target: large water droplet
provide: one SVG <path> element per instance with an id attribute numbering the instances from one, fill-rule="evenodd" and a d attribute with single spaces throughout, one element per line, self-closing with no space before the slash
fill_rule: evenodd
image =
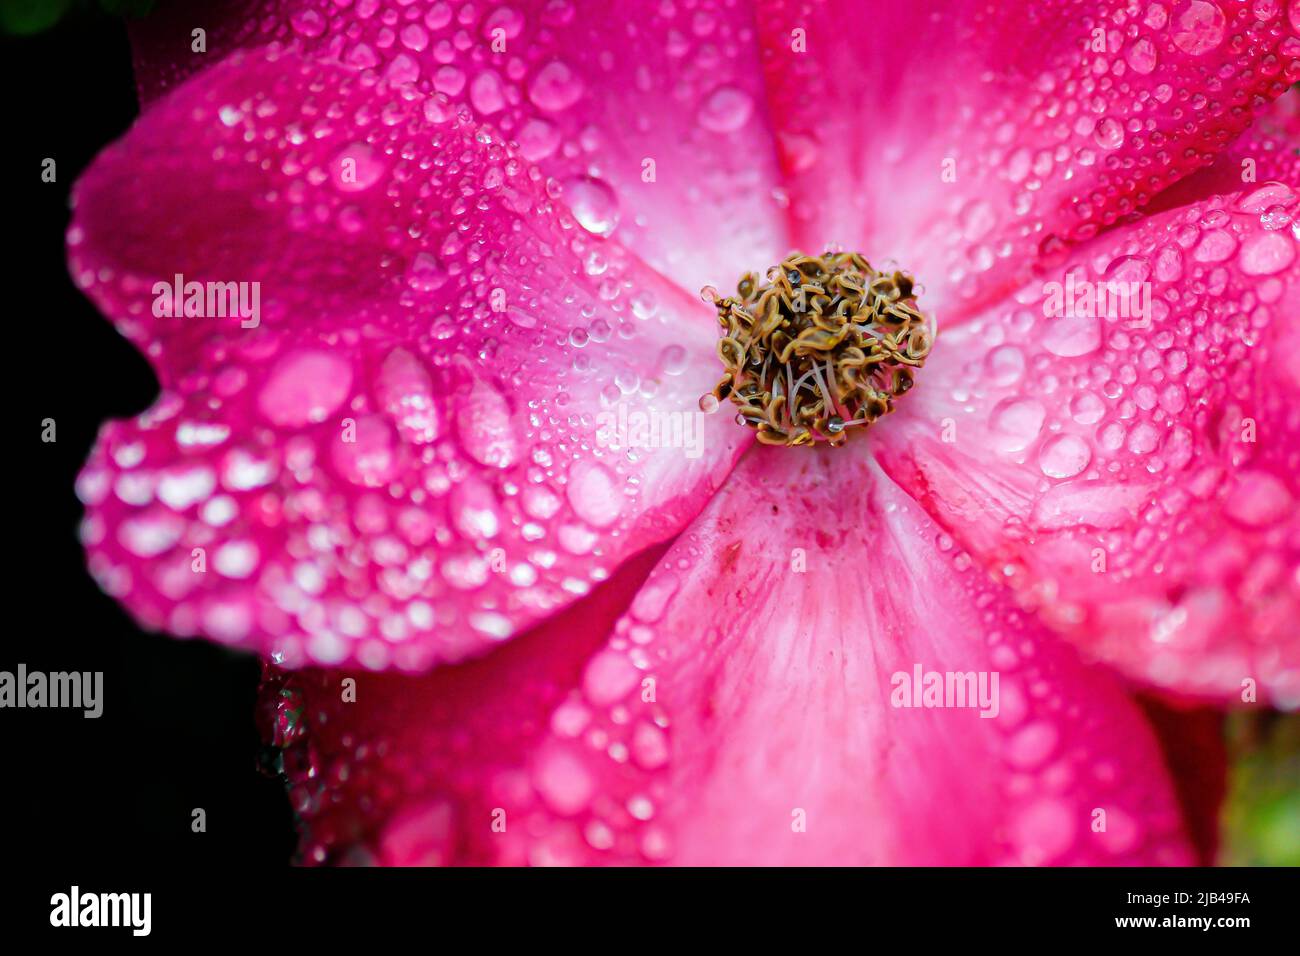
<path id="1" fill-rule="evenodd" d="M 518 442 L 510 418 L 509 406 L 502 394 L 485 381 L 476 380 L 468 396 L 463 399 L 456 415 L 457 433 L 466 452 L 478 462 L 492 467 L 505 468 L 514 463 L 519 455 Z"/>
<path id="2" fill-rule="evenodd" d="M 606 236 L 613 232 L 619 221 L 619 210 L 618 201 L 612 189 L 601 180 L 592 177 L 582 176 L 569 180 L 564 186 L 564 197 L 574 216 L 585 229 L 597 235 Z"/>
<path id="3" fill-rule="evenodd" d="M 562 815 L 574 815 L 586 808 L 595 794 L 595 782 L 582 756 L 568 745 L 551 744 L 541 752 L 533 768 L 532 777 L 533 786 L 545 802 L 553 811 Z"/>
<path id="4" fill-rule="evenodd" d="M 1041 470 L 1049 477 L 1061 479 L 1073 477 L 1083 471 L 1087 466 L 1091 458 L 1091 450 L 1085 441 L 1075 435 L 1058 435 L 1045 442 L 1039 453 L 1039 462 Z"/>
<path id="5" fill-rule="evenodd" d="M 561 61 L 553 60 L 542 67 L 534 77 L 529 87 L 529 97 L 536 106 L 549 112 L 559 112 L 575 104 L 583 95 L 584 85 L 580 77 L 567 65 Z"/>
<path id="6" fill-rule="evenodd" d="M 447 281 L 448 277 L 446 272 L 435 257 L 426 252 L 421 252 L 416 255 L 406 273 L 406 280 L 409 287 L 417 292 L 432 292 L 442 287 Z"/>
<path id="7" fill-rule="evenodd" d="M 516 136 L 521 152 L 528 161 L 536 162 L 551 156 L 560 145 L 560 133 L 556 125 L 543 118 L 533 118 L 524 123 Z"/>
<path id="8" fill-rule="evenodd" d="M 374 185 L 385 174 L 386 166 L 381 157 L 369 145 L 362 143 L 354 143 L 342 150 L 330 164 L 330 171 L 334 184 L 340 191 L 350 193 L 364 191 Z"/>
<path id="9" fill-rule="evenodd" d="M 490 115 L 499 111 L 505 106 L 505 95 L 500 78 L 495 72 L 487 71 L 479 74 L 471 83 L 469 96 L 472 107 L 483 115 Z"/>
<path id="10" fill-rule="evenodd" d="M 451 497 L 451 517 L 456 528 L 463 536 L 476 540 L 487 540 L 495 537 L 501 528 L 501 518 L 497 504 L 496 497 L 489 486 L 479 479 L 471 478 L 457 484 L 453 489 Z"/>
<path id="11" fill-rule="evenodd" d="M 733 132 L 743 127 L 749 120 L 753 111 L 753 100 L 747 93 L 734 87 L 722 86 L 713 91 L 704 102 L 698 113 L 698 120 L 701 126 L 711 131 L 722 133 Z"/>
<path id="12" fill-rule="evenodd" d="M 1177 47 L 1190 55 L 1198 56 L 1217 48 L 1223 40 L 1226 24 L 1224 14 L 1217 4 L 1208 0 L 1185 0 L 1173 11 L 1172 22 L 1173 40 Z"/>
<path id="13" fill-rule="evenodd" d="M 1143 75 L 1149 74 L 1155 69 L 1158 59 L 1158 54 L 1153 42 L 1148 37 L 1140 37 L 1126 50 L 1126 62 L 1136 72 Z"/>
<path id="14" fill-rule="evenodd" d="M 1025 449 L 1037 438 L 1044 422 L 1046 413 L 1043 405 L 1035 399 L 1019 397 L 1005 400 L 994 408 L 990 417 L 990 425 L 994 432 L 998 450 L 1006 452 L 1013 452 Z"/>
<path id="15" fill-rule="evenodd" d="M 1212 229 L 1204 234 L 1194 250 L 1193 257 L 1197 262 L 1211 263 L 1224 261 L 1236 251 L 1239 242 L 1232 233 L 1223 229 Z"/>
<path id="16" fill-rule="evenodd" d="M 620 492 L 613 474 L 605 467 L 597 462 L 585 460 L 576 463 L 570 472 L 567 488 L 567 498 L 575 513 L 584 521 L 597 528 L 604 528 L 614 523 L 621 513 L 624 499 Z"/>
<path id="17" fill-rule="evenodd" d="M 354 484 L 369 487 L 380 487 L 391 481 L 398 471 L 398 460 L 392 430 L 385 420 L 375 414 L 356 419 L 352 436 L 342 429 L 330 439 L 332 461 L 341 475 Z"/>
<path id="18" fill-rule="evenodd" d="M 1116 149 L 1123 144 L 1125 136 L 1124 126 L 1121 122 L 1111 117 L 1104 117 L 1095 126 L 1093 136 L 1098 145 L 1105 149 L 1111 150 Z"/>
<path id="19" fill-rule="evenodd" d="M 1296 257 L 1295 242 L 1284 233 L 1278 232 L 1264 232 L 1252 236 L 1241 246 L 1240 261 L 1242 269 L 1247 275 L 1272 275 L 1288 267 Z"/>
<path id="20" fill-rule="evenodd" d="M 1080 315 L 1065 315 L 1058 318 L 1051 318 L 1046 322 L 1042 340 L 1043 347 L 1059 357 L 1076 357 L 1092 353 L 1100 347 L 1101 339 L 1101 322 L 1096 316 Z"/>
<path id="21" fill-rule="evenodd" d="M 352 370 L 347 361 L 336 355 L 319 350 L 305 349 L 286 356 L 275 365 L 258 394 L 258 408 L 266 418 L 274 424 L 286 427 L 298 427 L 323 421 L 349 397 L 352 381 Z"/>
<path id="22" fill-rule="evenodd" d="M 605 707 L 620 700 L 639 683 L 640 673 L 624 653 L 606 650 L 595 655 L 588 663 L 583 676 L 583 691 L 588 700 L 597 707 Z"/>
<path id="23" fill-rule="evenodd" d="M 1291 512 L 1294 506 L 1293 496 L 1283 482 L 1272 474 L 1258 469 L 1248 469 L 1240 472 L 1235 476 L 1229 493 L 1225 495 L 1225 509 L 1229 516 L 1242 524 L 1252 527 L 1266 527 L 1275 523 Z"/>
<path id="24" fill-rule="evenodd" d="M 440 431 L 440 417 L 434 399 L 431 379 L 421 362 L 409 351 L 399 348 L 392 351 L 382 364 L 376 380 L 376 393 L 380 405 L 392 418 L 399 431 L 406 440 L 416 444 L 426 444 L 436 439 Z"/>

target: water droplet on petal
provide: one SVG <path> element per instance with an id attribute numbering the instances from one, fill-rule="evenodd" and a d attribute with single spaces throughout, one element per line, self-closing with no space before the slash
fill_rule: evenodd
<path id="1" fill-rule="evenodd" d="M 1205 233 L 1196 247 L 1193 254 L 1196 261 L 1210 263 L 1223 261 L 1230 257 L 1237 249 L 1238 243 L 1232 233 L 1222 229 L 1215 229 Z"/>
<path id="2" fill-rule="evenodd" d="M 537 759 L 532 772 L 532 783 L 544 802 L 555 812 L 562 815 L 574 815 L 586 808 L 595 794 L 595 782 L 582 756 L 567 744 L 553 743 L 544 748 Z"/>
<path id="3" fill-rule="evenodd" d="M 360 192 L 370 188 L 379 181 L 386 171 L 386 166 L 381 157 L 369 145 L 362 143 L 354 143 L 342 150 L 330 164 L 330 171 L 334 184 L 340 191 L 349 193 Z"/>
<path id="4" fill-rule="evenodd" d="M 596 654 L 588 663 L 583 674 L 583 691 L 588 700 L 597 707 L 605 707 L 617 702 L 627 695 L 640 681 L 640 673 L 624 653 L 606 650 Z"/>
<path id="5" fill-rule="evenodd" d="M 1025 449 L 1036 439 L 1042 428 L 1046 414 L 1044 406 L 1035 399 L 1020 397 L 1004 400 L 994 408 L 990 416 L 990 425 L 995 433 L 999 450 L 1006 452 L 1013 452 Z"/>
<path id="6" fill-rule="evenodd" d="M 1178 48 L 1193 56 L 1202 55 L 1216 48 L 1222 43 L 1226 25 L 1224 14 L 1217 4 L 1208 0 L 1184 0 L 1174 11 L 1172 17 L 1173 41 Z"/>
<path id="7" fill-rule="evenodd" d="M 352 381 L 352 370 L 347 361 L 337 355 L 318 350 L 300 350 L 283 358 L 275 365 L 258 394 L 258 408 L 266 418 L 274 424 L 286 427 L 298 427 L 323 421 L 349 397 Z"/>
<path id="8" fill-rule="evenodd" d="M 564 186 L 564 197 L 574 216 L 583 227 L 596 235 L 607 236 L 612 233 L 619 221 L 619 210 L 618 201 L 612 189 L 600 179 L 584 176 L 569 180 Z"/>
<path id="9" fill-rule="evenodd" d="M 549 112 L 559 112 L 575 104 L 583 95 L 584 85 L 580 77 L 567 65 L 561 61 L 553 60 L 542 67 L 532 79 L 528 92 L 529 97 L 536 106 Z"/>
<path id="10" fill-rule="evenodd" d="M 551 156 L 560 145 L 560 132 L 554 124 L 543 118 L 533 118 L 524 123 L 516 137 L 517 142 L 524 157 L 533 163 Z"/>
<path id="11" fill-rule="evenodd" d="M 749 120 L 753 111 L 753 99 L 744 91 L 728 86 L 722 86 L 713 91 L 704 102 L 698 113 L 698 120 L 701 126 L 711 131 L 721 133 L 733 132 L 743 127 Z"/>
<path id="12" fill-rule="evenodd" d="M 507 468 L 519 458 L 518 442 L 510 418 L 509 405 L 498 390 L 483 380 L 476 380 L 468 396 L 463 397 L 456 415 L 457 433 L 466 452 L 481 464 L 499 468 Z"/>
<path id="13" fill-rule="evenodd" d="M 604 528 L 614 523 L 622 512 L 623 499 L 612 472 L 597 462 L 583 460 L 575 464 L 570 473 L 567 488 L 567 499 L 580 519 L 597 528 Z"/>
<path id="14" fill-rule="evenodd" d="M 426 252 L 421 252 L 415 256 L 406 274 L 406 280 L 409 287 L 417 292 L 432 292 L 442 287 L 448 280 L 448 275 L 435 257 Z"/>
<path id="15" fill-rule="evenodd" d="M 1158 59 L 1158 54 L 1153 42 L 1148 37 L 1140 37 L 1126 50 L 1126 62 L 1136 72 L 1143 75 L 1150 74 L 1155 69 Z"/>
<path id="16" fill-rule="evenodd" d="M 1227 514 L 1240 523 L 1252 527 L 1266 527 L 1275 523 L 1291 512 L 1294 506 L 1294 500 L 1286 485 L 1274 475 L 1258 469 L 1248 469 L 1237 473 L 1224 500 Z"/>
<path id="17" fill-rule="evenodd" d="M 1123 144 L 1125 136 L 1124 126 L 1121 122 L 1111 117 L 1104 117 L 1097 124 L 1093 132 L 1093 136 L 1098 145 L 1105 149 L 1111 150 L 1119 148 Z"/>
<path id="18" fill-rule="evenodd" d="M 1046 441 L 1039 453 L 1039 462 L 1041 470 L 1049 477 L 1061 479 L 1073 477 L 1083 471 L 1091 460 L 1091 450 L 1085 441 L 1075 435 L 1058 435 Z"/>
<path id="19" fill-rule="evenodd" d="M 380 405 L 391 417 L 403 437 L 414 444 L 426 444 L 436 440 L 440 431 L 440 417 L 434 398 L 430 376 L 418 358 L 405 349 L 397 348 L 392 351 L 382 364 L 376 380 L 376 394 Z"/>
<path id="20" fill-rule="evenodd" d="M 398 457 L 391 428 L 385 420 L 375 414 L 356 419 L 354 440 L 345 440 L 342 431 L 331 438 L 331 460 L 341 475 L 354 484 L 367 487 L 382 487 L 394 478 L 398 470 Z"/>
<path id="21" fill-rule="evenodd" d="M 1248 275 L 1272 275 L 1288 267 L 1296 257 L 1295 242 L 1280 232 L 1266 232 L 1253 235 L 1243 244 L 1240 255 L 1241 269 Z"/>
<path id="22" fill-rule="evenodd" d="M 1101 346 L 1101 322 L 1096 316 L 1080 315 L 1066 315 L 1048 320 L 1043 333 L 1042 344 L 1050 352 L 1061 357 L 1076 357 L 1092 353 Z"/>

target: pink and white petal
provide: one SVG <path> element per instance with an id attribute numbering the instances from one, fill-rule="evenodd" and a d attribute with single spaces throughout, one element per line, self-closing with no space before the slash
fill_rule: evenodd
<path id="1" fill-rule="evenodd" d="M 1300 480 L 1300 226 L 1300 184 L 1263 181 L 1111 230 L 1079 249 L 1052 283 L 1030 284 L 1012 299 L 959 328 L 943 331 L 917 387 L 875 437 L 879 461 L 950 533 L 1089 655 L 1107 661 L 1146 685 L 1220 702 L 1266 701 L 1288 708 L 1300 704 Z"/>
<path id="2" fill-rule="evenodd" d="M 1058 266 L 1066 243 L 1089 238 L 1210 160 L 1246 127 L 1257 110 L 1300 76 L 1300 14 L 1276 0 L 1180 0 L 1172 4 L 1137 4 L 1124 0 L 1061 0 L 991 4 L 974 0 L 859 3 L 853 0 L 760 0 L 760 23 L 770 107 L 788 181 L 794 243 L 813 252 L 833 241 L 882 260 L 892 257 L 914 272 L 950 316 L 990 302 L 1041 260 Z"/>
<path id="3" fill-rule="evenodd" d="M 744 271 L 765 269 L 789 252 L 775 149 L 764 102 L 753 9 L 746 3 L 666 4 L 651 0 L 612 3 L 607 0 L 510 0 L 505 6 L 420 2 L 384 7 L 368 0 L 343 5 L 332 0 L 264 0 L 226 4 L 199 16 L 184 5 L 161 9 L 133 30 L 137 74 L 144 99 L 235 49 L 272 42 L 467 105 L 477 121 L 496 127 L 563 189 L 563 198 L 586 229 L 610 235 L 695 295 L 704 284 L 731 285 Z M 198 25 L 209 29 L 207 54 L 193 54 L 191 32 Z"/>
<path id="4" fill-rule="evenodd" d="M 481 652 L 573 602 L 631 555 L 678 532 L 709 498 L 747 439 L 721 416 L 703 420 L 697 398 L 717 380 L 707 310 L 613 242 L 588 234 L 547 193 L 544 178 L 493 135 L 416 92 L 284 52 L 236 54 L 159 101 L 123 140 L 104 152 L 77 186 L 69 243 L 72 274 L 89 296 L 150 359 L 163 383 L 160 401 L 136 419 L 106 424 L 77 487 L 87 507 L 83 533 L 93 574 L 144 624 L 183 635 L 200 634 L 298 666 L 312 662 L 416 670 Z M 244 283 L 247 320 L 217 309 L 211 283 Z M 191 316 L 166 317 L 176 276 L 204 291 Z"/>
<path id="5" fill-rule="evenodd" d="M 1300 184 L 1300 123 L 1300 85 L 1289 90 L 1262 110 L 1253 124 L 1208 167 L 1182 180 L 1162 192 L 1147 209 L 1152 212 L 1179 208 L 1215 195 L 1232 194 L 1258 183 L 1281 182 L 1285 184 Z M 1268 197 L 1264 192 L 1258 199 Z"/>
<path id="6" fill-rule="evenodd" d="M 358 675 L 355 702 L 342 702 L 343 671 L 302 671 L 270 684 L 263 695 L 277 726 L 309 862 L 794 864 L 1187 863 L 1193 858 L 1154 735 L 1112 674 L 1082 665 L 1073 650 L 1011 604 L 1008 592 L 972 566 L 916 504 L 861 454 L 754 448 L 691 529 L 670 548 L 605 641 L 588 639 L 605 624 L 609 606 L 564 623 L 572 639 L 559 649 L 543 627 L 480 661 L 413 679 L 390 675 Z M 938 696 L 949 707 L 901 706 L 916 670 L 972 676 L 970 704 Z M 981 679 L 987 708 L 974 705 Z"/>

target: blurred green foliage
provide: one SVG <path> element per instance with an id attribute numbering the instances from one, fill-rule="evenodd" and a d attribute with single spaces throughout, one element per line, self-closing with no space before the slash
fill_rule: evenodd
<path id="1" fill-rule="evenodd" d="M 27 36 L 40 33 L 62 22 L 65 18 L 71 20 L 79 18 L 88 20 L 105 15 L 140 17 L 150 12 L 158 0 L 0 0 L 0 32 L 10 35 Z"/>
<path id="2" fill-rule="evenodd" d="M 1225 865 L 1300 866 L 1300 714 L 1287 715 L 1268 712 L 1260 714 L 1237 713 L 1230 716 L 1226 728 L 1230 767 L 1228 792 L 1223 809 L 1222 821 L 1223 829 L 1219 863 Z"/>

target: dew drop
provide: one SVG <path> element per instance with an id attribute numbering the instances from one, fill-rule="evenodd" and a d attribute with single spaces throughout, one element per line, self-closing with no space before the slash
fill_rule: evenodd
<path id="1" fill-rule="evenodd" d="M 617 199 L 612 189 L 603 181 L 594 177 L 582 176 L 569 180 L 564 186 L 564 197 L 574 216 L 583 227 L 596 235 L 607 236 L 612 233 L 618 224 L 620 213 Z"/>
<path id="2" fill-rule="evenodd" d="M 1109 150 L 1117 149 L 1123 144 L 1125 136 L 1123 124 L 1119 121 L 1111 117 L 1104 117 L 1097 124 L 1093 132 L 1093 137 L 1097 144 L 1103 148 Z"/>
<path id="3" fill-rule="evenodd" d="M 1248 275 L 1272 275 L 1288 267 L 1295 259 L 1295 242 L 1280 232 L 1265 232 L 1254 235 L 1243 244 L 1240 255 L 1241 269 Z"/>
<path id="4" fill-rule="evenodd" d="M 1080 315 L 1066 315 L 1047 322 L 1043 334 L 1042 343 L 1045 349 L 1055 355 L 1062 357 L 1076 357 L 1092 353 L 1101 346 L 1101 321 L 1096 316 Z"/>
<path id="5" fill-rule="evenodd" d="M 471 82 L 469 96 L 471 104 L 480 114 L 485 116 L 493 114 L 501 110 L 505 105 L 505 96 L 500 79 L 496 73 L 491 71 L 487 71 L 480 74 Z"/>
<path id="6" fill-rule="evenodd" d="M 622 512 L 623 500 L 613 474 L 604 466 L 597 462 L 584 460 L 576 463 L 570 472 L 567 487 L 567 499 L 579 518 L 596 528 L 604 528 L 614 523 Z"/>
<path id="7" fill-rule="evenodd" d="M 1224 14 L 1217 4 L 1208 0 L 1184 0 L 1174 11 L 1172 16 L 1173 40 L 1176 46 L 1184 52 L 1194 56 L 1202 55 L 1216 48 L 1222 43 L 1226 25 Z"/>
<path id="8" fill-rule="evenodd" d="M 342 150 L 330 164 L 331 175 L 336 188 L 343 192 L 352 193 L 364 191 L 377 183 L 387 170 L 383 161 L 369 145 L 362 143 L 354 143 Z"/>
<path id="9" fill-rule="evenodd" d="M 722 86 L 712 92 L 698 111 L 698 121 L 702 127 L 713 132 L 727 133 L 739 130 L 749 121 L 753 111 L 753 99 L 744 91 L 728 86 Z"/>
<path id="10" fill-rule="evenodd" d="M 595 782 L 585 762 L 580 755 L 568 746 L 560 744 L 554 744 L 545 748 L 539 756 L 532 770 L 532 783 L 537 792 L 550 809 L 561 815 L 572 816 L 586 808 L 595 794 Z"/>
<path id="11" fill-rule="evenodd" d="M 398 458 L 394 444 L 392 430 L 386 421 L 374 414 L 356 419 L 354 441 L 344 441 L 342 434 L 331 436 L 331 459 L 336 468 L 343 477 L 354 484 L 367 487 L 382 487 L 394 478 L 398 470 Z"/>
<path id="12" fill-rule="evenodd" d="M 506 400 L 496 388 L 482 380 L 476 380 L 469 394 L 464 398 L 456 414 L 457 433 L 466 452 L 475 460 L 490 467 L 507 468 L 519 458 L 518 442 L 510 417 L 509 407 Z"/>
<path id="13" fill-rule="evenodd" d="M 318 350 L 300 350 L 281 359 L 274 367 L 261 388 L 257 401 L 259 410 L 273 424 L 285 427 L 298 427 L 323 421 L 348 398 L 352 383 L 352 370 L 347 361 L 337 355 Z"/>
<path id="14" fill-rule="evenodd" d="M 447 273 L 435 257 L 425 251 L 416 255 L 406 273 L 406 280 L 408 285 L 412 290 L 420 292 L 430 292 L 435 291 L 445 285 L 448 279 Z"/>
<path id="15" fill-rule="evenodd" d="M 680 375 L 688 366 L 688 354 L 685 348 L 678 344 L 671 344 L 662 350 L 659 357 L 659 367 L 667 375 Z"/>
<path id="16" fill-rule="evenodd" d="M 1150 74 L 1155 69 L 1158 59 L 1158 53 L 1152 41 L 1146 37 L 1140 37 L 1126 50 L 1126 62 L 1136 72 L 1143 75 Z"/>
<path id="17" fill-rule="evenodd" d="M 1037 437 L 1041 430 L 1046 414 L 1043 405 L 1035 399 L 1019 397 L 1003 401 L 994 408 L 990 417 L 990 425 L 996 434 L 999 450 L 1006 452 L 1020 451 L 1028 447 Z"/>
<path id="18" fill-rule="evenodd" d="M 1238 244 L 1237 240 L 1232 233 L 1222 229 L 1213 229 L 1204 234 L 1194 250 L 1193 256 L 1197 262 L 1211 263 L 1224 261 L 1236 251 Z"/>
<path id="19" fill-rule="evenodd" d="M 541 68 L 534 77 L 529 87 L 529 97 L 536 106 L 549 112 L 558 112 L 573 106 L 583 96 L 584 88 L 582 80 L 568 65 L 558 60 L 552 60 Z"/>
<path id="20" fill-rule="evenodd" d="M 1048 477 L 1062 479 L 1074 477 L 1083 471 L 1091 460 L 1091 450 L 1086 442 L 1074 435 L 1058 435 L 1045 442 L 1039 454 L 1039 463 L 1041 471 Z"/>
<path id="21" fill-rule="evenodd" d="M 624 653 L 605 649 L 597 654 L 588 662 L 583 675 L 583 693 L 595 707 L 606 707 L 622 699 L 639 683 L 640 673 Z"/>
<path id="22" fill-rule="evenodd" d="M 533 118 L 524 123 L 516 137 L 520 150 L 525 158 L 532 162 L 536 162 L 545 159 L 553 154 L 560 144 L 560 133 L 556 125 L 543 118 Z"/>

